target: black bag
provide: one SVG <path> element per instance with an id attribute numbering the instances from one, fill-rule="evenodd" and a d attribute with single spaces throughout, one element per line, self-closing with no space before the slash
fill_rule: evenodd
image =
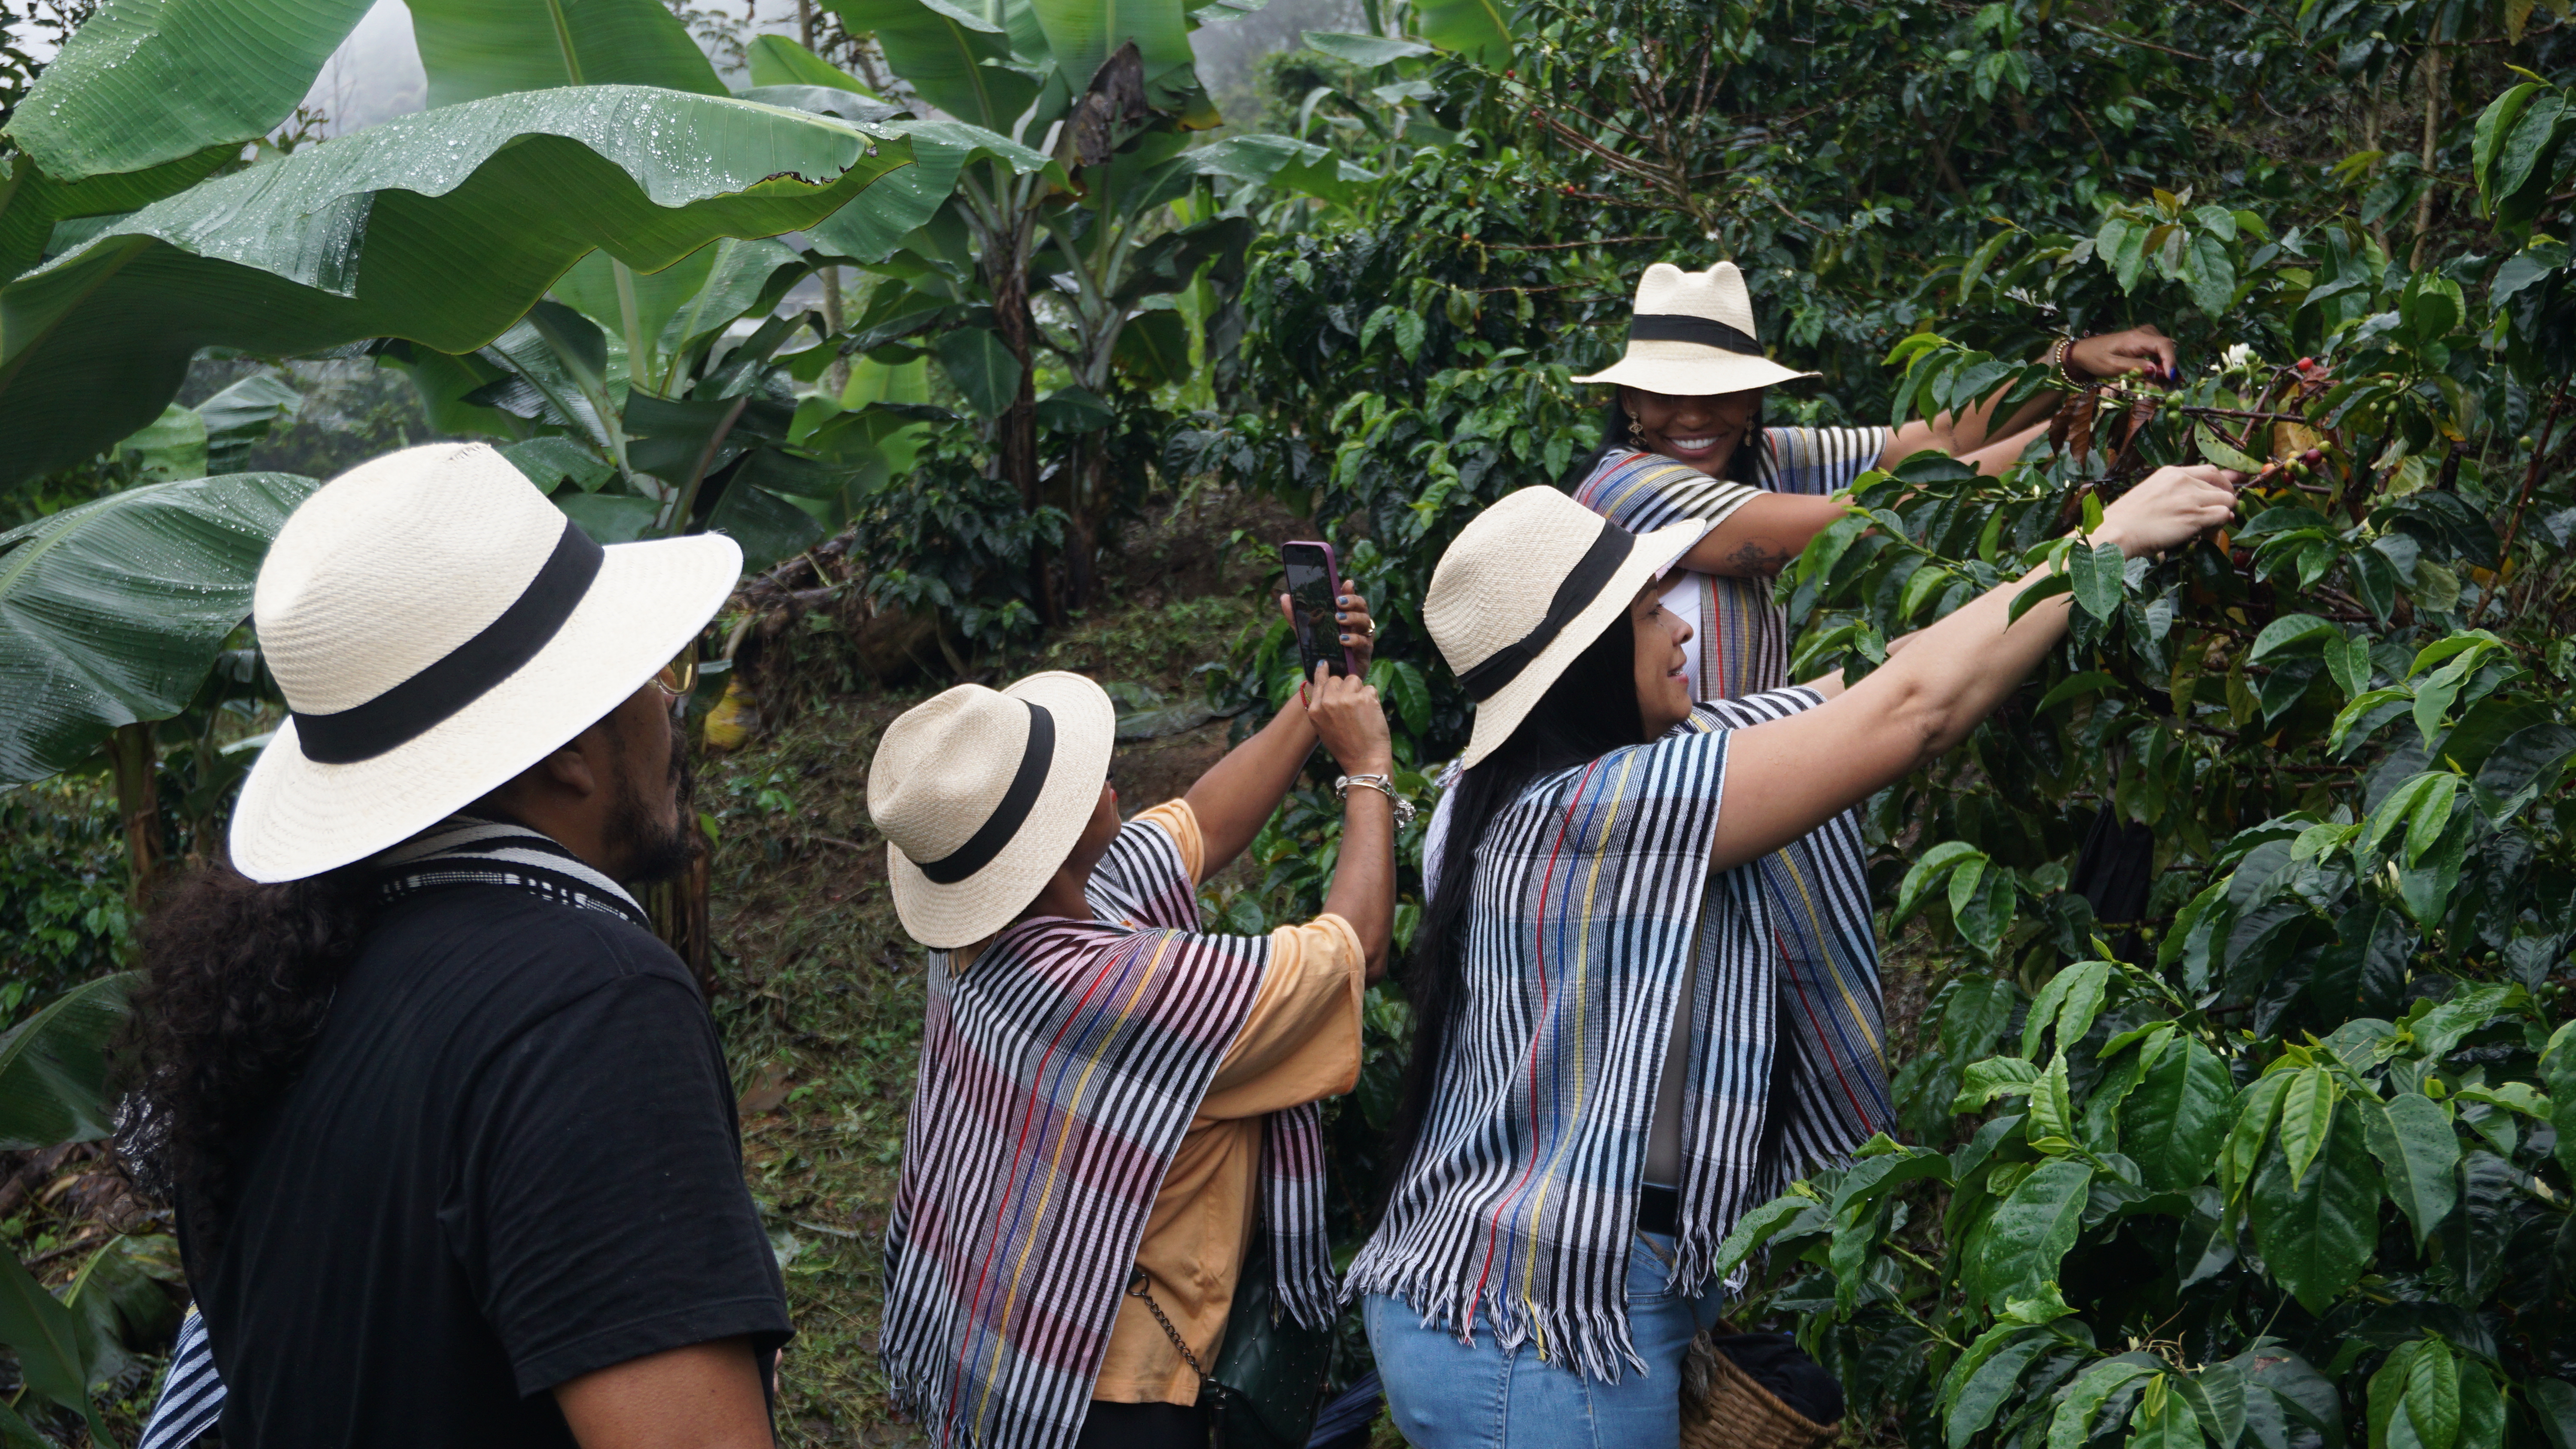
<path id="1" fill-rule="evenodd" d="M 1267 1231 L 1257 1227 L 1239 1273 L 1222 1344 L 1202 1380 L 1200 1404 L 1210 1410 L 1212 1449 L 1305 1449 L 1329 1370 L 1333 1337 L 1331 1325 L 1310 1329 L 1286 1314 L 1277 1295 Z"/>

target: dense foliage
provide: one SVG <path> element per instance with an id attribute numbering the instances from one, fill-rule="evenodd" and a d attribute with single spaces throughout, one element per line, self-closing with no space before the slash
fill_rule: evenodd
<path id="1" fill-rule="evenodd" d="M 1438 549 L 1485 500 L 1557 476 L 1600 426 L 1569 376 L 1606 356 L 1633 272 L 1648 260 L 1742 259 L 1779 354 L 1828 375 L 1807 398 L 1773 397 L 1772 417 L 1876 422 L 2047 379 L 2028 365 L 2050 334 L 2156 322 L 2184 343 L 2184 385 L 2077 399 L 2049 452 L 2004 481 L 1925 461 L 1863 483 L 1863 515 L 1823 536 L 1785 581 L 1806 670 L 1872 668 L 1889 640 L 2025 566 L 2053 560 L 2078 607 L 2067 647 L 1965 750 L 1872 802 L 1884 928 L 1936 993 L 1896 1079 L 1906 1138 L 1754 1215 L 1734 1245 L 1761 1285 L 1749 1314 L 1783 1314 L 1842 1376 L 1872 1431 L 1917 1443 L 2576 1443 L 2576 1361 L 2564 1336 L 2572 1189 L 2556 1121 L 2576 1060 L 2559 1036 L 2576 915 L 2576 829 L 2560 785 L 2571 758 L 2570 472 L 2567 35 L 2527 7 L 1538 7 L 1509 66 L 1441 64 L 1436 144 L 1394 153 L 1369 214 L 1264 243 L 1248 286 L 1254 326 L 1223 413 L 1178 436 L 1175 450 L 1334 519 L 1386 624 L 1381 681 L 1423 680 L 1401 750 L 1419 771 L 1457 747 L 1465 716 L 1411 613 Z M 2155 462 L 2207 460 L 2262 472 L 2237 530 L 2150 566 L 2055 541 Z M 1275 911 L 1312 909 L 1333 827 L 1320 799 L 1263 838 Z M 1371 1067 L 1339 1138 L 1346 1170 L 1364 1170 L 1405 1019 L 1388 993 L 1372 1005 Z M 1240 665 L 1275 691 L 1292 654 L 1278 633 Z"/>
<path id="2" fill-rule="evenodd" d="M 1375 606 L 1403 786 L 1425 801 L 1468 716 L 1417 612 L 1438 551 L 1488 501 L 1561 476 L 1601 435 L 1600 396 L 1568 381 L 1611 355 L 1642 265 L 1740 261 L 1773 349 L 1824 380 L 1765 400 L 1771 421 L 1876 423 L 2057 382 L 2029 363 L 2052 336 L 2153 322 L 2182 345 L 2180 385 L 2070 398 L 2053 445 L 2001 481 L 1924 459 L 1861 485 L 1862 514 L 1823 536 L 1783 581 L 1806 671 L 1873 668 L 1892 639 L 2025 566 L 2054 566 L 2076 606 L 2068 644 L 1965 749 L 1868 806 L 1884 938 L 1930 1007 L 1892 1043 L 1903 1134 L 1752 1216 L 1737 1240 L 1762 1312 L 1790 1317 L 1851 1390 L 1864 1434 L 1916 1444 L 2576 1445 L 2576 1346 L 2564 1327 L 2576 1265 L 2576 1046 L 2563 1032 L 2576 903 L 2576 817 L 2570 804 L 2576 333 L 2576 30 L 2562 1 L 1607 0 L 1424 1 L 1265 67 L 1269 136 L 1193 136 L 1214 118 L 1187 65 L 1186 31 L 1246 7 L 1158 5 L 1127 69 L 1106 6 L 1069 29 L 993 4 L 985 28 L 943 28 L 917 0 L 846 0 L 833 63 L 774 37 L 735 43 L 759 98 L 830 121 L 760 124 L 812 147 L 922 100 L 983 129 L 908 130 L 911 190 L 826 217 L 764 192 L 760 226 L 680 205 L 689 236 L 614 260 L 570 233 L 539 239 L 547 270 L 352 316 L 280 246 L 238 273 L 151 241 L 190 337 L 283 354 L 354 341 L 416 383 L 433 427 L 490 436 L 604 537 L 721 525 L 779 560 L 846 526 L 845 580 L 878 613 L 933 619 L 939 663 L 990 670 L 1083 600 L 1095 553 L 1148 496 L 1231 483 L 1308 515 Z M 261 128 L 188 138 L 131 124 L 77 185 L 0 151 L 0 249 L 15 318 L 145 200 L 176 225 Z M 107 832 L 31 795 L 0 874 L 35 970 L 63 982 L 101 969 L 123 940 Z M 640 49 L 588 38 L 547 76 L 437 76 L 419 136 L 489 149 L 480 184 L 503 188 L 530 147 L 485 97 L 605 78 L 655 89 L 662 110 L 750 124 L 664 26 Z M 210 829 L 268 688 L 240 638 L 191 646 L 224 662 L 147 741 L 166 758 L 157 839 L 179 851 Z M 0 527 L 102 492 L 196 477 L 292 409 L 248 394 L 177 409 L 94 459 L 13 486 Z M 2159 562 L 2126 565 L 2063 536 L 2154 463 L 2205 459 L 2262 472 L 2237 528 Z M 1318 910 L 1338 829 L 1320 774 L 1254 845 L 1258 880 L 1214 905 L 1243 930 Z M 1334 1114 L 1341 1232 L 1357 1234 L 1409 1029 L 1399 994 L 1375 991 L 1361 1091 Z M 125 344 L 76 309 L 0 343 L 0 395 L 107 367 Z M 1284 625 L 1208 674 L 1245 729 L 1293 685 Z M 381 206 L 384 235 L 452 249 L 472 191 L 440 206 Z M 598 206 L 632 220 L 643 161 L 598 138 Z M 860 280 L 815 311 L 782 300 L 824 266 Z M 82 412 L 145 423 L 162 400 L 92 392 Z M 317 66 L 349 4 L 288 34 Z M 164 328 L 132 345 L 168 366 L 186 339 Z M 401 138 L 323 145 L 350 169 Z M 271 189 L 322 194 L 310 155 Z M 272 76 L 238 110 L 294 99 Z"/>

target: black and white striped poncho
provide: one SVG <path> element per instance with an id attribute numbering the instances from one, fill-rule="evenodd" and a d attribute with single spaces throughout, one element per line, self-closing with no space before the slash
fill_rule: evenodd
<path id="1" fill-rule="evenodd" d="M 1814 835 L 1796 869 L 1785 852 L 1712 877 L 1709 872 L 1730 730 L 1789 716 L 1822 702 L 1812 690 L 1789 689 L 1703 705 L 1666 737 L 1538 781 L 1493 820 L 1473 852 L 1474 888 L 1464 950 L 1464 996 L 1450 1025 L 1426 1122 L 1379 1228 L 1350 1268 L 1345 1294 L 1386 1293 L 1469 1340 L 1481 1321 L 1507 1350 L 1533 1340 L 1546 1358 L 1613 1382 L 1635 1354 L 1625 1311 L 1625 1268 L 1660 1071 L 1686 968 L 1697 964 L 1674 1289 L 1699 1292 L 1734 1221 L 1816 1163 L 1836 1159 L 1891 1124 L 1861 841 L 1848 812 Z M 1777 1155 L 1762 1156 L 1774 1055 L 1783 1029 L 1797 1042 Z M 1449 842 L 1446 869 L 1470 868 L 1467 842 Z"/>
<path id="2" fill-rule="evenodd" d="M 1148 818 L 1122 829 L 1091 879 L 1092 921 L 1038 919 L 1008 927 L 961 973 L 949 952 L 933 951 L 921 1062 L 907 1127 L 904 1163 L 885 1243 L 887 1292 L 879 1354 L 894 1397 L 937 1444 L 1056 1449 L 1078 1436 L 1154 1198 L 1210 1082 L 1249 1013 L 1272 956 L 1268 938 L 1200 935 L 1194 888 L 1174 840 Z M 1320 1326 L 1332 1316 L 1333 1284 L 1325 1232 L 1320 1110 L 1311 1103 L 1265 1118 L 1261 1203 L 1280 1299 L 1299 1321 Z"/>

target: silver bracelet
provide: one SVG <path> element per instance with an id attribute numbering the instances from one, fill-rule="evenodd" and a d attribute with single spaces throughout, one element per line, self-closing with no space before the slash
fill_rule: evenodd
<path id="1" fill-rule="evenodd" d="M 1400 829 L 1411 824 L 1417 813 L 1415 806 L 1398 793 L 1390 776 L 1377 773 L 1338 776 L 1334 784 L 1337 797 L 1347 802 L 1349 787 L 1358 785 L 1379 791 L 1387 797 L 1393 809 L 1395 825 Z"/>

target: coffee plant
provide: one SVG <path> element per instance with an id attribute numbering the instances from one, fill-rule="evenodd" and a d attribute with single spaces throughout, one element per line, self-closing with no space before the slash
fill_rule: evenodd
<path id="1" fill-rule="evenodd" d="M 1893 896 L 1887 927 L 1964 966 L 1940 987 L 1896 1083 L 1908 1145 L 1884 1138 L 1743 1220 L 1722 1256 L 1759 1284 L 1747 1313 L 1788 1315 L 1869 1415 L 1913 1445 L 2527 1446 L 2576 1444 L 2576 1024 L 2566 1024 L 2576 898 L 2571 540 L 2568 259 L 2524 198 L 2563 191 L 2572 174 L 2564 91 L 2520 85 L 2478 120 L 2476 179 L 2494 247 L 2413 270 L 2352 221 L 2291 229 L 2172 193 L 2109 209 L 2093 236 L 2025 235 L 1992 254 L 1994 284 L 2080 315 L 2091 298 L 2165 287 L 2208 320 L 2222 360 L 2169 392 L 2097 387 L 2070 402 L 2049 453 L 2000 482 L 1931 457 L 1862 480 L 1855 513 L 1817 540 L 1781 585 L 1806 627 L 1803 660 L 1865 673 L 1897 637 L 2016 571 L 2042 565 L 2074 603 L 2066 647 L 1966 749 L 1872 802 Z M 2102 501 L 2156 463 L 2207 460 L 2250 473 L 2240 525 L 2152 562 L 2085 543 Z M 2036 390 L 2048 371 L 1924 335 L 1900 347 L 1899 407 L 1927 412 L 2000 385 Z"/>

